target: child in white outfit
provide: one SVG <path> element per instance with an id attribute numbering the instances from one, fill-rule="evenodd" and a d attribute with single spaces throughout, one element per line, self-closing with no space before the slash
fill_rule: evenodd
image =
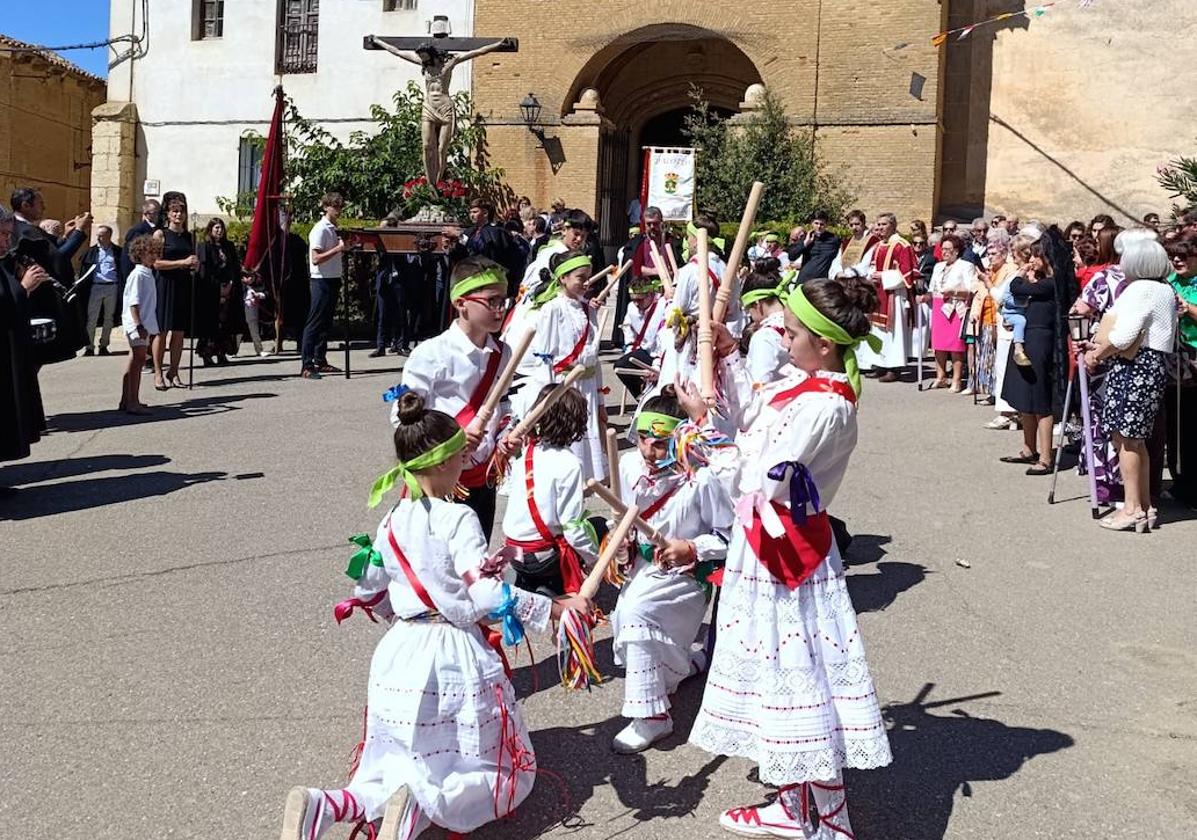
<path id="1" fill-rule="evenodd" d="M 156 310 L 156 286 L 152 266 L 163 254 L 163 242 L 149 235 L 138 236 L 128 247 L 134 267 L 126 281 L 122 301 L 122 327 L 131 350 L 122 379 L 122 395 L 118 409 L 130 414 L 143 415 L 150 413 L 148 407 L 139 400 L 140 380 L 150 341 L 159 331 Z"/>
<path id="2" fill-rule="evenodd" d="M 266 356 L 260 336 L 259 318 L 261 307 L 261 302 L 267 297 L 266 293 L 261 287 L 261 279 L 255 274 L 244 277 L 244 287 L 245 291 L 243 303 L 246 324 L 256 354 L 260 356 Z"/>

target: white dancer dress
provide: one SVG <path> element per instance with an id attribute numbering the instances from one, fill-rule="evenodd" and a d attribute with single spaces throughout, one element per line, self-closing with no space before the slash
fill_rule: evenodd
<path id="1" fill-rule="evenodd" d="M 512 408 L 520 418 L 529 412 L 543 386 L 561 380 L 573 366 L 586 367 L 587 373 L 575 384 L 587 400 L 587 431 L 583 438 L 570 447 L 578 457 L 583 467 L 583 483 L 590 478 L 605 479 L 607 474 L 603 433 L 599 418 L 602 407 L 602 374 L 598 356 L 600 340 L 595 311 L 584 302 L 570 298 L 563 293 L 548 302 L 539 310 L 535 337 L 525 358 L 532 358 L 537 362 L 532 368 L 521 389 L 512 399 Z"/>
<path id="2" fill-rule="evenodd" d="M 746 362 L 749 376 L 754 384 L 763 385 L 780 378 L 790 365 L 789 355 L 784 339 L 784 312 L 774 312 L 764 318 L 753 333 L 749 343 Z"/>
<path id="3" fill-rule="evenodd" d="M 401 501 L 379 527 L 373 546 L 381 556 L 382 566 L 368 562 L 355 590 L 356 606 L 369 603 L 376 612 L 395 613 L 394 624 L 378 644 L 370 666 L 365 744 L 359 767 L 347 788 L 364 806 L 367 821 L 380 817 L 391 794 L 404 784 L 432 822 L 455 832 L 470 832 L 502 815 L 528 797 L 535 780 L 535 759 L 521 712 L 502 662 L 476 625 L 505 600 L 502 579 L 482 572 L 487 547 L 476 513 L 463 505 L 428 498 Z M 526 627 L 542 630 L 548 626 L 551 602 L 544 597 L 512 588 L 516 615 Z M 434 612 L 419 595 L 398 559 L 398 545 L 415 578 L 435 607 Z"/>
<path id="4" fill-rule="evenodd" d="M 706 593 L 691 571 L 664 570 L 638 556 L 620 594 L 616 608 L 611 615 L 616 663 L 626 664 L 625 697 L 622 715 L 633 719 L 665 714 L 671 709 L 668 697 L 691 672 L 690 653 L 706 610 Z M 700 469 L 692 479 L 674 470 L 649 474 L 642 454 L 631 450 L 620 458 L 621 498 L 648 512 L 647 520 L 668 538 L 693 541 L 699 564 L 723 560 L 727 555 L 728 525 L 732 519 L 731 500 L 711 469 Z"/>
<path id="5" fill-rule="evenodd" d="M 818 505 L 805 506 L 813 522 L 835 497 L 857 439 L 856 404 L 839 393 L 816 390 L 793 396 L 786 394 L 809 378 L 797 370 L 788 377 L 760 390 L 745 414 L 748 429 L 736 437 L 739 453 L 719 465 L 739 497 L 719 606 L 716 645 L 701 708 L 689 741 L 715 754 L 745 757 L 758 763 L 761 782 L 778 785 L 836 778 L 842 767 L 865 769 L 888 765 L 891 755 L 855 614 L 845 583 L 841 559 L 827 525 L 825 554 L 812 575 L 792 590 L 768 570 L 751 546 L 743 520 L 760 516 L 756 525 L 773 534 L 782 527 L 780 516 L 789 518 L 790 480 L 768 478 L 772 466 L 788 462 L 804 464 L 817 489 Z M 820 372 L 818 378 L 840 383 L 836 388 L 852 393 L 845 374 Z"/>

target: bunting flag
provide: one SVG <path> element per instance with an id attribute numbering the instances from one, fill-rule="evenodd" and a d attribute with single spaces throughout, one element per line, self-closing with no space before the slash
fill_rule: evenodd
<path id="1" fill-rule="evenodd" d="M 1049 9 L 1059 4 L 1060 0 L 1052 0 L 1052 1 L 1014 12 L 1009 12 L 997 15 L 991 18 L 939 33 L 931 39 L 932 45 L 937 47 L 943 45 L 950 37 L 955 36 L 957 40 L 963 40 L 968 37 L 978 28 L 997 23 L 1017 17 L 1024 16 L 1029 19 L 1043 17 Z M 1080 8 L 1086 8 L 1091 6 L 1095 0 L 1079 0 Z"/>

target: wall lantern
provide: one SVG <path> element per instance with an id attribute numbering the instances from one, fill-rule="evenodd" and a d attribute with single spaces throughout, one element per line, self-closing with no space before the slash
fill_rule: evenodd
<path id="1" fill-rule="evenodd" d="M 529 131 L 536 133 L 539 126 L 540 115 L 542 108 L 534 93 L 529 92 L 525 98 L 520 102 L 519 106 L 523 120 Z"/>

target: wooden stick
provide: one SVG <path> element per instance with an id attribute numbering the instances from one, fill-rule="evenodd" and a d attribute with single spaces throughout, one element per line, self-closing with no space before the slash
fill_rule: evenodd
<path id="1" fill-rule="evenodd" d="M 611 310 L 608 308 L 602 308 L 599 314 L 597 326 L 598 341 L 601 344 L 607 320 Z"/>
<path id="2" fill-rule="evenodd" d="M 621 498 L 620 493 L 619 462 L 617 432 L 614 428 L 608 427 L 606 431 L 606 447 L 609 472 L 608 481 L 610 490 L 617 498 Z"/>
<path id="3" fill-rule="evenodd" d="M 608 275 L 615 269 L 615 265 L 609 265 L 592 276 L 588 282 L 588 284 L 592 284 L 604 278 Z"/>
<path id="4" fill-rule="evenodd" d="M 714 305 L 712 316 L 716 322 L 724 322 L 730 298 L 737 276 L 737 271 L 746 251 L 749 234 L 754 223 L 764 186 L 762 182 L 755 180 L 750 192 L 731 253 L 728 258 Z"/>
<path id="5" fill-rule="evenodd" d="M 698 283 L 698 320 L 697 347 L 700 370 L 700 391 L 703 398 L 709 405 L 713 405 L 715 396 L 714 385 L 713 323 L 711 297 L 711 282 L 707 275 L 708 265 L 708 233 L 703 227 L 697 231 Z"/>
<path id="6" fill-rule="evenodd" d="M 632 261 L 629 260 L 624 263 L 612 279 L 599 294 L 598 293 L 594 298 L 601 306 L 606 298 L 618 283 L 622 277 L 632 265 Z"/>
<path id="7" fill-rule="evenodd" d="M 675 276 L 679 273 L 679 268 L 675 258 L 673 248 L 668 246 L 666 249 L 666 257 L 673 275 Z"/>
<path id="8" fill-rule="evenodd" d="M 547 397 L 538 405 L 531 409 L 511 433 L 512 437 L 520 438 L 526 435 L 535 425 L 543 414 L 557 401 L 563 396 L 566 391 L 575 384 L 577 380 L 586 373 L 586 368 L 582 366 L 575 366 Z"/>
<path id="9" fill-rule="evenodd" d="M 514 376 L 535 335 L 535 325 L 531 325 L 513 348 L 512 355 L 508 363 L 491 389 L 485 401 L 476 414 L 475 419 L 481 429 L 485 429 L 499 403 L 507 392 Z"/>
<path id="10" fill-rule="evenodd" d="M 587 483 L 584 493 L 596 495 L 609 505 L 617 516 L 623 516 L 630 508 L 606 487 L 594 479 L 590 479 Z M 651 542 L 657 547 L 664 548 L 668 545 L 668 541 L 660 531 L 641 517 L 640 518 L 638 510 L 635 522 L 637 529 Z"/>
<path id="11" fill-rule="evenodd" d="M 649 371 L 633 368 L 614 368 L 613 373 L 642 378 L 646 378 L 652 375 Z"/>
<path id="12" fill-rule="evenodd" d="M 651 365 L 633 356 L 628 358 L 628 362 L 645 371 L 655 371 L 656 369 Z"/>
<path id="13" fill-rule="evenodd" d="M 578 595 L 591 600 L 597 592 L 605 574 L 606 570 L 618 552 L 623 549 L 623 543 L 638 517 L 639 509 L 634 505 L 627 508 L 612 534 L 608 538 L 606 549 L 600 556 L 594 567 L 588 574 L 579 590 Z"/>
<path id="14" fill-rule="evenodd" d="M 662 282 L 664 295 L 668 299 L 672 299 L 674 285 L 673 278 L 662 257 L 659 249 L 654 239 L 650 237 L 649 240 L 650 251 L 654 260 L 654 264 L 658 271 Z"/>

